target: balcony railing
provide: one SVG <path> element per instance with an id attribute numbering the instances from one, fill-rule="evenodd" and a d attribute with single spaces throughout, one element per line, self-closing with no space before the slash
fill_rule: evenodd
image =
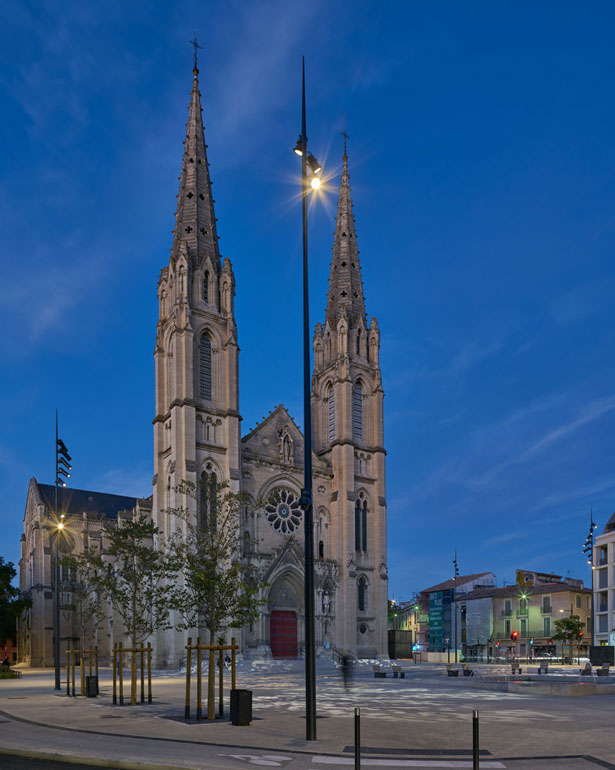
<path id="1" fill-rule="evenodd" d="M 541 606 L 541 610 L 542 614 L 552 614 L 552 605 L 548 604 L 544 604 Z"/>
<path id="2" fill-rule="evenodd" d="M 501 612 L 501 616 L 507 618 L 511 617 L 512 615 L 512 609 L 503 609 Z"/>
<path id="3" fill-rule="evenodd" d="M 517 609 L 516 613 L 516 617 L 519 618 L 524 618 L 528 617 L 529 613 L 529 608 L 525 607 L 527 608 L 523 608 Z"/>

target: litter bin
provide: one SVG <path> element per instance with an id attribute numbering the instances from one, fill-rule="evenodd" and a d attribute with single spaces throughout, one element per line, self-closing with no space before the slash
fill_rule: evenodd
<path id="1" fill-rule="evenodd" d="M 87 697 L 97 697 L 99 693 L 98 676 L 93 675 L 85 677 L 86 683 L 85 681 L 86 686 L 85 687 Z"/>
<path id="2" fill-rule="evenodd" d="M 230 718 L 233 725 L 238 726 L 249 726 L 252 719 L 252 691 L 244 689 L 233 689 L 230 693 Z"/>

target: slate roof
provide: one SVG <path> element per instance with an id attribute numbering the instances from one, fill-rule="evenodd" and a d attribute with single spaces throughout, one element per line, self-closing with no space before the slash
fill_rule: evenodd
<path id="1" fill-rule="evenodd" d="M 139 498 L 130 497 L 106 493 L 75 489 L 66 487 L 58 489 L 58 505 L 59 511 L 74 515 L 81 515 L 85 512 L 101 518 L 116 519 L 119 511 L 129 511 L 134 509 Z M 38 483 L 38 488 L 43 501 L 50 511 L 54 511 L 55 501 L 55 487 L 51 485 Z"/>
<path id="2" fill-rule="evenodd" d="M 603 534 L 607 534 L 607 533 L 615 531 L 615 514 L 614 512 L 607 522 L 604 529 Z"/>
<path id="3" fill-rule="evenodd" d="M 519 597 L 522 592 L 528 595 L 535 595 L 548 594 L 571 591 L 590 594 L 591 590 L 588 588 L 581 588 L 574 584 L 563 582 L 556 582 L 552 583 L 543 583 L 531 586 L 519 586 L 515 584 L 503 587 L 491 587 L 477 588 L 461 597 L 460 600 L 465 601 L 470 599 Z"/>
<path id="4" fill-rule="evenodd" d="M 487 575 L 492 574 L 489 572 L 484 572 L 482 573 L 477 573 L 466 575 L 461 575 L 454 579 L 453 578 L 421 591 L 421 593 L 429 593 L 439 591 L 453 590 L 453 588 Z"/>

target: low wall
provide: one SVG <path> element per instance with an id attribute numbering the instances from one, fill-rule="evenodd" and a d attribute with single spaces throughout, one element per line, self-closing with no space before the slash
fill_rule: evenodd
<path id="1" fill-rule="evenodd" d="M 447 662 L 455 663 L 455 654 L 454 650 L 451 650 L 450 655 L 446 652 L 422 652 L 422 660 L 431 663 L 449 663 Z M 458 652 L 458 662 L 462 661 L 461 660 L 461 654 L 462 653 Z"/>

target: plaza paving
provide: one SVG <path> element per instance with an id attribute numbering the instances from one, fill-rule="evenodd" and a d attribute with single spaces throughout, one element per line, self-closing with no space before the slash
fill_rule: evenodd
<path id="1" fill-rule="evenodd" d="M 72 698 L 54 692 L 52 671 L 25 671 L 22 680 L 0 680 L 0 748 L 91 759 L 107 759 L 114 768 L 121 762 L 189 768 L 240 768 L 248 765 L 317 770 L 352 767 L 353 713 L 355 706 L 361 707 L 363 766 L 367 768 L 402 768 L 471 767 L 472 710 L 480 711 L 482 768 L 579 770 L 598 766 L 615 768 L 614 694 L 569 698 L 540 695 L 493 692 L 473 688 L 470 681 L 446 679 L 444 666 L 406 664 L 406 679 L 374 679 L 371 667 L 359 667 L 350 690 L 345 689 L 339 672 L 330 661 L 318 661 L 318 742 L 305 742 L 303 673 L 301 661 L 254 666 L 244 662 L 238 673 L 238 686 L 254 690 L 252 726 L 235 728 L 227 721 L 206 722 L 184 721 L 185 677 L 172 672 L 153 677 L 153 705 L 112 706 L 110 671 L 101 669 L 101 694 L 98 699 Z M 8 767 L 9 758 L 0 756 L 0 768 Z"/>

